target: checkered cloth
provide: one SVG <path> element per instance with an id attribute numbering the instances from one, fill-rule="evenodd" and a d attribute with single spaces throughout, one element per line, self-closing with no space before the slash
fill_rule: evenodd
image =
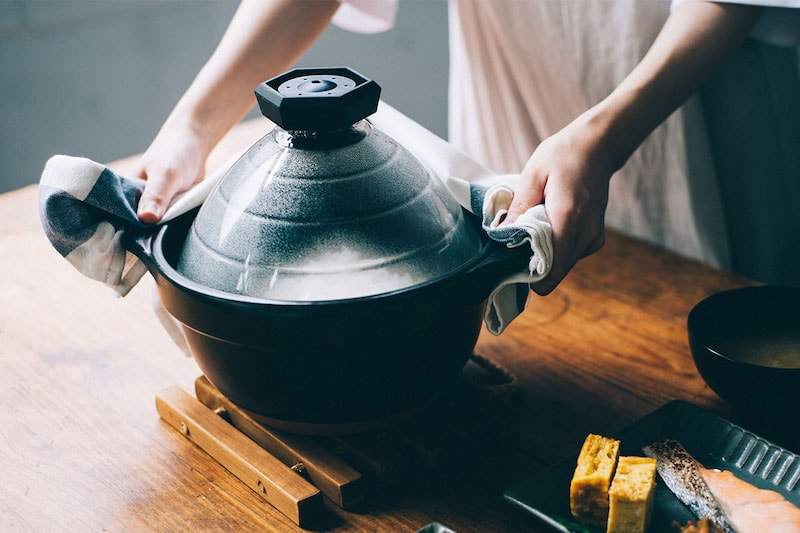
<path id="1" fill-rule="evenodd" d="M 144 187 L 143 182 L 122 178 L 104 166 L 88 159 L 58 155 L 47 162 L 40 181 L 39 194 L 40 218 L 46 235 L 57 251 L 85 276 L 102 282 L 110 286 L 123 296 L 136 284 L 146 271 L 144 265 L 123 247 L 121 239 L 124 232 L 145 227 L 136 216 L 136 207 Z"/>
<path id="2" fill-rule="evenodd" d="M 39 211 L 44 232 L 56 250 L 85 276 L 104 283 L 112 288 L 121 296 L 125 296 L 147 271 L 145 265 L 123 246 L 122 237 L 124 233 L 141 231 L 147 226 L 139 221 L 136 211 L 145 184 L 143 180 L 123 177 L 103 165 L 85 158 L 62 155 L 55 155 L 48 160 L 41 176 L 39 188 Z M 190 190 L 176 197 L 161 221 L 166 222 L 202 203 L 214 184 L 233 161 Z"/>
<path id="3" fill-rule="evenodd" d="M 147 271 L 143 263 L 123 246 L 122 236 L 127 232 L 145 229 L 135 213 L 145 182 L 120 176 L 105 166 L 85 158 L 56 155 L 47 162 L 40 181 L 39 198 L 40 216 L 45 233 L 57 251 L 85 276 L 109 285 L 121 296 L 126 295 Z M 370 119 L 373 123 L 408 149 L 442 180 L 462 206 L 482 218 L 483 228 L 491 238 L 510 247 L 531 246 L 531 258 L 529 267 L 503 281 L 489 298 L 485 319 L 488 330 L 497 335 L 523 310 L 529 294 L 529 285 L 547 275 L 552 263 L 552 231 L 542 205 L 532 208 L 510 226 L 497 227 L 512 201 L 516 175 L 500 176 L 491 173 L 438 137 L 384 103 Z M 161 221 L 166 222 L 202 203 L 214 185 L 238 156 L 228 164 L 176 199 Z"/>

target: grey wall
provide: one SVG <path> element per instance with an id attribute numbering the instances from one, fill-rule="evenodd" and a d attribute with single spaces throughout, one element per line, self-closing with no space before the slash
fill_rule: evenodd
<path id="1" fill-rule="evenodd" d="M 144 151 L 167 114 L 216 45 L 238 3 L 231 0 L 0 0 L 0 193 L 36 182 L 48 157 L 57 153 L 84 156 L 103 162 Z M 383 88 L 383 98 L 441 136 L 446 136 L 447 28 L 446 2 L 442 0 L 403 0 L 395 29 L 379 35 L 356 35 L 331 26 L 300 62 L 300 66 L 350 66 L 375 79 Z"/>

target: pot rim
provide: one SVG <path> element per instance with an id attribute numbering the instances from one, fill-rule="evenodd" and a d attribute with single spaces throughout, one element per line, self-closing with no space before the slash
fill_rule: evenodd
<path id="1" fill-rule="evenodd" d="M 143 260 L 156 280 L 159 276 L 167 280 L 177 288 L 195 295 L 235 304 L 243 304 L 268 307 L 307 308 L 311 307 L 322 308 L 365 303 L 410 296 L 455 282 L 495 265 L 503 274 L 486 281 L 490 288 L 483 297 L 488 296 L 511 271 L 511 264 L 524 264 L 518 258 L 524 255 L 491 240 L 481 229 L 480 237 L 483 244 L 479 252 L 455 270 L 408 287 L 380 293 L 350 298 L 323 300 L 279 300 L 232 293 L 202 285 L 181 274 L 171 263 L 164 251 L 166 241 L 172 232 L 181 232 L 184 239 L 198 210 L 194 210 L 163 224 L 155 231 L 136 239 L 135 245 L 126 244 L 129 250 Z M 467 213 L 469 223 L 478 223 L 473 214 Z"/>

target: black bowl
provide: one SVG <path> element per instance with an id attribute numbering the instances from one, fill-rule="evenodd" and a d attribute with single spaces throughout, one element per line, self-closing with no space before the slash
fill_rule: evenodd
<path id="1" fill-rule="evenodd" d="M 710 387 L 736 409 L 757 412 L 795 412 L 800 405 L 800 288 L 768 286 L 754 286 L 735 289 L 715 294 L 698 303 L 689 314 L 687 324 L 691 351 L 698 371 Z"/>

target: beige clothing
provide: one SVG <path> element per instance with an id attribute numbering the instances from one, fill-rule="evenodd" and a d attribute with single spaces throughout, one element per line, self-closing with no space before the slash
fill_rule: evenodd
<path id="1" fill-rule="evenodd" d="M 450 15 L 450 102 L 449 135 L 452 142 L 497 172 L 519 172 L 539 142 L 554 133 L 609 94 L 645 55 L 668 15 L 669 1 L 597 0 L 590 2 L 492 0 L 455 0 Z M 728 252 L 713 167 L 708 154 L 700 105 L 695 98 L 673 115 L 649 137 L 611 181 L 606 221 L 607 226 L 694 258 L 717 265 L 727 265 Z M 689 184 L 689 172 L 700 178 Z M 687 145 L 687 136 L 695 141 Z"/>
<path id="2" fill-rule="evenodd" d="M 712 81 L 656 129 L 611 180 L 606 226 L 687 256 L 768 282 L 800 285 L 800 66 L 797 48 L 777 47 L 750 38 Z M 670 12 L 671 0 L 449 0 L 450 77 L 449 90 L 449 141 L 497 173 L 519 173 L 538 144 L 609 94 L 645 55 Z M 775 44 L 789 44 L 800 41 L 800 28 L 797 24 L 800 0 L 732 0 L 774 6 L 765 11 L 752 36 L 762 39 L 773 35 Z"/>

